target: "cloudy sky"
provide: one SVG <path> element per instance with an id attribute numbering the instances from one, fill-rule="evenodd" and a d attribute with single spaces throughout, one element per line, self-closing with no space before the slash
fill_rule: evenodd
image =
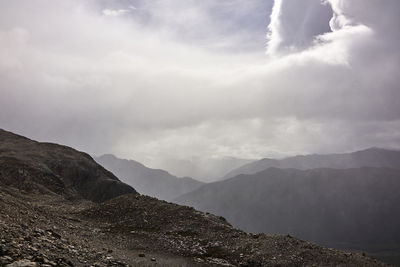
<path id="1" fill-rule="evenodd" d="M 223 157 L 258 158 L 310 153 L 325 153 L 350 151 L 374 146 L 400 149 L 400 1 L 396 0 L 245 0 L 67 0 L 0 0 L 0 127 L 38 140 L 62 143 L 93 154 L 113 153 L 121 157 L 135 159 L 151 165 L 168 158 Z"/>

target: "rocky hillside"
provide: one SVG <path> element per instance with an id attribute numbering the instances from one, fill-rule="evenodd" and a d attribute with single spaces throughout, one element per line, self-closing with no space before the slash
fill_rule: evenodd
<path id="1" fill-rule="evenodd" d="M 127 193 L 137 193 L 133 188 L 121 182 L 113 174 L 97 164 L 89 155 L 75 150 L 68 147 L 55 144 L 37 142 L 29 139 L 0 129 L 0 185 L 12 186 L 16 188 L 30 192 L 49 193 L 63 195 L 68 198 L 82 198 L 97 202 L 100 202 Z"/>
<path id="2" fill-rule="evenodd" d="M 280 159 L 281 160 L 267 158 L 252 162 L 233 170 L 225 175 L 222 180 L 234 177 L 241 174 L 254 174 L 272 167 L 279 168 L 292 168 L 302 170 L 321 168 L 327 168 L 342 169 L 366 167 L 379 167 L 400 168 L 400 151 L 396 151 L 377 148 L 368 149 L 351 153 L 318 155 L 319 154 L 309 155 L 302 155 Z"/>
<path id="3" fill-rule="evenodd" d="M 144 266 L 385 266 L 381 263 L 357 253 L 347 253 L 314 245 L 289 236 L 261 235 L 249 234 L 234 228 L 223 218 L 197 211 L 192 208 L 176 205 L 138 194 L 130 187 L 120 182 L 109 172 L 100 167 L 85 154 L 66 147 L 50 144 L 42 144 L 2 131 L 1 137 L 0 194 L 0 266 Z"/>
<path id="4" fill-rule="evenodd" d="M 112 155 L 109 154 L 94 158 L 97 162 L 115 174 L 122 181 L 135 188 L 139 193 L 160 199 L 169 201 L 181 195 L 194 190 L 204 184 L 203 183 L 188 177 L 180 178 L 174 176 L 163 170 L 149 168 L 138 162 L 131 160 L 120 159 Z"/>
<path id="5" fill-rule="evenodd" d="M 326 245 L 333 245 L 348 249 L 356 248 L 372 252 L 381 251 L 396 251 L 400 256 L 400 208 L 400 170 L 396 169 L 365 167 L 345 170 L 337 169 L 322 169 L 304 170 L 271 168 L 253 175 L 240 175 L 230 179 L 206 185 L 177 199 L 176 203 L 192 206 L 200 210 L 223 216 L 236 227 L 252 232 L 290 234 L 306 240 Z"/>

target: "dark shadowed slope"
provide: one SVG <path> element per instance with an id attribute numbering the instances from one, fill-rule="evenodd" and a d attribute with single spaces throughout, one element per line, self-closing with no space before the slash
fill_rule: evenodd
<path id="1" fill-rule="evenodd" d="M 83 198 L 97 202 L 100 202 L 127 193 L 137 193 L 133 188 L 121 182 L 111 173 L 96 163 L 89 155 L 75 150 L 69 147 L 48 143 L 41 143 L 29 139 L 0 129 L 0 184 L 13 186 L 28 191 L 36 191 L 46 193 L 51 193 L 62 194 L 68 197 L 79 198 Z"/>
<path id="2" fill-rule="evenodd" d="M 97 162 L 112 172 L 124 182 L 134 187 L 139 193 L 165 200 L 171 200 L 181 195 L 194 190 L 203 185 L 203 183 L 188 177 L 180 178 L 174 176 L 163 170 L 149 168 L 138 162 L 131 160 L 120 159 L 112 155 L 108 154 L 95 158 Z"/>
<path id="3" fill-rule="evenodd" d="M 327 168 L 342 169 L 366 167 L 381 167 L 400 168 L 400 151 L 382 149 L 378 148 L 372 148 L 351 153 L 318 155 L 319 154 L 309 155 L 303 155 L 285 158 L 281 160 L 265 158 L 242 166 L 226 174 L 223 179 L 230 178 L 240 174 L 253 174 L 262 171 L 271 167 L 282 168 L 291 168 L 303 170 L 319 168 Z"/>
<path id="4" fill-rule="evenodd" d="M 192 206 L 200 210 L 223 216 L 236 227 L 247 231 L 280 234 L 290 234 L 297 237 L 322 244 L 345 243 L 358 244 L 364 249 L 369 248 L 365 245 L 382 244 L 400 244 L 400 170 L 396 169 L 363 167 L 352 169 L 324 169 L 304 170 L 271 168 L 253 175 L 240 175 L 230 179 L 206 185 L 177 199 L 176 203 Z"/>

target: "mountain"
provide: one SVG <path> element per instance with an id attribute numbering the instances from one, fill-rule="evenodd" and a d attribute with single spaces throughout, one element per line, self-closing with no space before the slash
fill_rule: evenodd
<path id="1" fill-rule="evenodd" d="M 49 143 L 41 143 L 29 139 L 0 129 L 0 184 L 4 185 L 17 187 L 19 189 L 29 191 L 36 191 L 44 193 L 49 192 L 56 194 L 61 194 L 73 198 L 82 198 L 97 202 L 100 202 L 127 193 L 137 193 L 134 189 L 118 180 L 114 175 L 99 165 L 87 154 L 80 152 L 68 147 Z"/>
<path id="2" fill-rule="evenodd" d="M 320 169 L 304 170 L 271 168 L 252 175 L 241 175 L 219 182 L 208 184 L 175 200 L 178 204 L 191 206 L 197 209 L 225 217 L 234 226 L 253 233 L 282 234 L 289 234 L 310 241 L 331 246 L 340 246 L 347 249 L 356 248 L 364 250 L 372 249 L 383 249 L 383 245 L 395 249 L 400 257 L 400 169 L 365 167 L 349 169 Z"/>
<path id="3" fill-rule="evenodd" d="M 281 159 L 279 160 L 266 158 L 246 164 L 226 174 L 223 179 L 231 178 L 241 174 L 253 174 L 262 171 L 271 167 L 282 168 L 284 169 L 289 168 L 304 170 L 308 169 L 325 168 L 343 169 L 365 167 L 383 167 L 400 168 L 400 151 L 377 148 L 371 148 L 351 153 L 318 155 L 319 154 L 307 155 L 302 155 Z"/>
<path id="4" fill-rule="evenodd" d="M 0 266 L 14 267 L 19 266 L 206 266 L 385 266 L 385 264 L 358 253 L 346 253 L 338 250 L 325 248 L 288 236 L 253 235 L 233 228 L 224 218 L 138 194 L 134 189 L 122 183 L 112 174 L 94 162 L 88 155 L 67 147 L 54 144 L 40 143 L 0 130 Z"/>
<path id="5" fill-rule="evenodd" d="M 195 178 L 197 180 L 204 182 L 212 182 L 217 181 L 224 175 L 230 171 L 253 161 L 253 160 L 237 158 L 233 157 L 192 157 L 189 159 L 182 159 L 170 158 L 157 161 L 150 163 L 161 168 L 167 170 L 175 175 L 180 176 L 187 176 Z"/>
<path id="6" fill-rule="evenodd" d="M 108 154 L 95 158 L 96 161 L 107 169 L 111 171 L 124 182 L 134 187 L 139 193 L 155 197 L 162 200 L 171 200 L 181 195 L 194 190 L 203 185 L 203 183 L 188 177 L 180 178 L 174 176 L 163 170 L 148 168 L 142 164 L 133 160 L 126 160 L 117 158 L 113 155 Z"/>

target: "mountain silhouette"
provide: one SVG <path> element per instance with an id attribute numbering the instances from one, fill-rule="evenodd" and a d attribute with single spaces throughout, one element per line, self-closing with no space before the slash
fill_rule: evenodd
<path id="1" fill-rule="evenodd" d="M 234 226 L 253 233 L 282 234 L 289 234 L 316 243 L 348 249 L 355 248 L 367 250 L 376 245 L 375 249 L 388 248 L 398 248 L 400 244 L 400 179 L 400 170 L 391 168 L 364 167 L 348 169 L 320 169 L 304 170 L 271 168 L 255 174 L 247 175 L 240 175 L 223 181 L 207 184 L 196 190 L 180 197 L 174 201 L 179 204 L 191 206 L 197 209 L 225 217 Z"/>
<path id="2" fill-rule="evenodd" d="M 22 190 L 43 192 L 47 192 L 66 195 L 71 198 L 82 198 L 97 202 L 100 202 L 127 193 L 137 193 L 132 187 L 122 182 L 110 172 L 97 164 L 88 154 L 77 151 L 69 147 L 50 143 L 41 143 L 29 139 L 0 129 L 0 184 L 17 187 Z"/>
<path id="3" fill-rule="evenodd" d="M 171 200 L 181 195 L 194 190 L 203 185 L 203 183 L 188 177 L 180 178 L 174 176 L 163 170 L 149 168 L 138 162 L 133 160 L 120 159 L 111 154 L 108 154 L 95 158 L 96 161 L 107 169 L 111 171 L 124 182 L 135 188 L 139 193 L 151 196 L 163 200 Z"/>
<path id="4" fill-rule="evenodd" d="M 240 174 L 253 174 L 262 171 L 271 167 L 282 168 L 291 168 L 303 170 L 310 169 L 325 168 L 343 169 L 365 167 L 381 167 L 400 168 L 400 151 L 377 148 L 369 148 L 369 149 L 358 151 L 352 153 L 334 154 L 326 154 L 300 155 L 292 157 L 288 157 L 283 159 L 274 159 L 266 158 L 246 164 L 227 173 L 222 179 L 232 178 L 233 177 Z"/>

